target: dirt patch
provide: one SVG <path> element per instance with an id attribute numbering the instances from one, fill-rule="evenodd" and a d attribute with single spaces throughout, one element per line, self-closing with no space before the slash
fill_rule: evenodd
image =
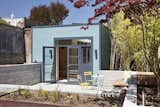
<path id="1" fill-rule="evenodd" d="M 156 107 L 160 107 L 160 97 L 157 96 L 157 88 L 156 87 L 142 86 L 138 86 L 137 89 L 138 89 L 137 96 L 137 101 L 138 105 L 142 105 L 142 91 L 144 93 L 145 101 L 145 105 L 148 106 Z"/>
<path id="2" fill-rule="evenodd" d="M 43 104 L 48 104 L 59 105 L 75 107 L 121 107 L 121 105 L 119 101 L 110 99 L 105 99 L 90 95 L 83 95 L 68 93 L 62 93 L 58 91 L 50 92 L 41 90 L 37 91 L 22 90 L 18 90 L 17 92 L 10 93 L 4 96 L 0 97 L 0 100 L 6 100 L 15 101 L 36 103 Z"/>
<path id="3" fill-rule="evenodd" d="M 6 94 L 7 93 L 0 92 L 0 97 Z"/>

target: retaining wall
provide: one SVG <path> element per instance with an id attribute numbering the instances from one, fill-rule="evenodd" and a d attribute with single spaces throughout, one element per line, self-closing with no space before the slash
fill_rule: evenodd
<path id="1" fill-rule="evenodd" d="M 40 83 L 41 79 L 41 64 L 18 64 L 14 65 L 0 65 L 0 84 L 11 84 L 26 85 L 32 85 L 38 83 Z"/>

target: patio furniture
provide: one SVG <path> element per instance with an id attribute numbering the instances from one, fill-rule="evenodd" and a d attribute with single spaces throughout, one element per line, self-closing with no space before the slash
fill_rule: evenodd
<path id="1" fill-rule="evenodd" d="M 97 78 L 97 95 L 100 93 L 98 92 L 104 90 L 103 84 L 104 82 L 104 76 L 103 75 L 99 75 L 98 73 Z"/>
<path id="2" fill-rule="evenodd" d="M 90 71 L 86 71 L 88 72 L 84 72 L 84 81 L 90 84 L 93 82 L 92 77 L 92 72 Z"/>
<path id="3" fill-rule="evenodd" d="M 89 83 L 85 82 L 83 82 L 82 77 L 81 75 L 77 75 L 77 78 L 79 82 L 79 84 L 82 88 L 86 89 L 89 85 Z"/>
<path id="4" fill-rule="evenodd" d="M 97 96 L 100 95 L 102 97 L 107 99 L 108 98 L 114 98 L 112 99 L 116 98 L 119 98 L 124 90 L 127 90 L 123 87 L 127 87 L 128 85 L 123 82 L 117 81 L 113 84 L 113 87 L 108 88 L 107 85 L 104 84 L 108 82 L 104 82 L 105 80 L 104 79 L 104 75 L 98 75 L 97 78 Z"/>
<path id="5" fill-rule="evenodd" d="M 89 88 L 87 87 L 94 84 L 92 83 L 96 83 L 97 79 L 97 76 L 91 74 L 93 73 L 90 71 L 86 71 L 88 72 L 84 72 L 84 79 L 82 79 L 82 76 L 78 75 L 78 77 L 77 77 L 79 81 L 80 86 L 82 86 L 84 88 Z"/>

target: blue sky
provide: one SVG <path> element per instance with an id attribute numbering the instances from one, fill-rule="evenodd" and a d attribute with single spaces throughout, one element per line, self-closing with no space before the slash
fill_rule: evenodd
<path id="1" fill-rule="evenodd" d="M 37 6 L 41 4 L 47 4 L 47 5 L 51 2 L 59 1 L 63 3 L 69 10 L 70 12 L 68 17 L 64 20 L 64 24 L 81 23 L 87 23 L 89 17 L 93 16 L 93 12 L 94 10 L 90 7 L 84 7 L 80 9 L 78 9 L 74 8 L 72 4 L 67 1 L 69 0 L 0 0 L 0 17 L 9 17 L 12 12 L 14 13 L 16 17 L 25 17 L 29 16 L 30 10 L 33 6 Z"/>

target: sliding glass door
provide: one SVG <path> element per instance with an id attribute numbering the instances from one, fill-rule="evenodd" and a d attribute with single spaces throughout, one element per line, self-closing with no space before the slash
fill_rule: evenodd
<path id="1" fill-rule="evenodd" d="M 73 81 L 78 78 L 77 77 L 77 76 L 79 72 L 78 73 L 79 68 L 78 64 L 79 66 L 79 61 L 78 63 L 79 59 L 79 55 L 78 57 L 79 53 L 78 55 L 79 51 L 78 48 L 74 47 L 68 47 L 68 55 L 67 53 L 68 57 L 68 62 L 67 66 L 68 70 L 68 80 L 70 81 L 74 80 Z"/>

